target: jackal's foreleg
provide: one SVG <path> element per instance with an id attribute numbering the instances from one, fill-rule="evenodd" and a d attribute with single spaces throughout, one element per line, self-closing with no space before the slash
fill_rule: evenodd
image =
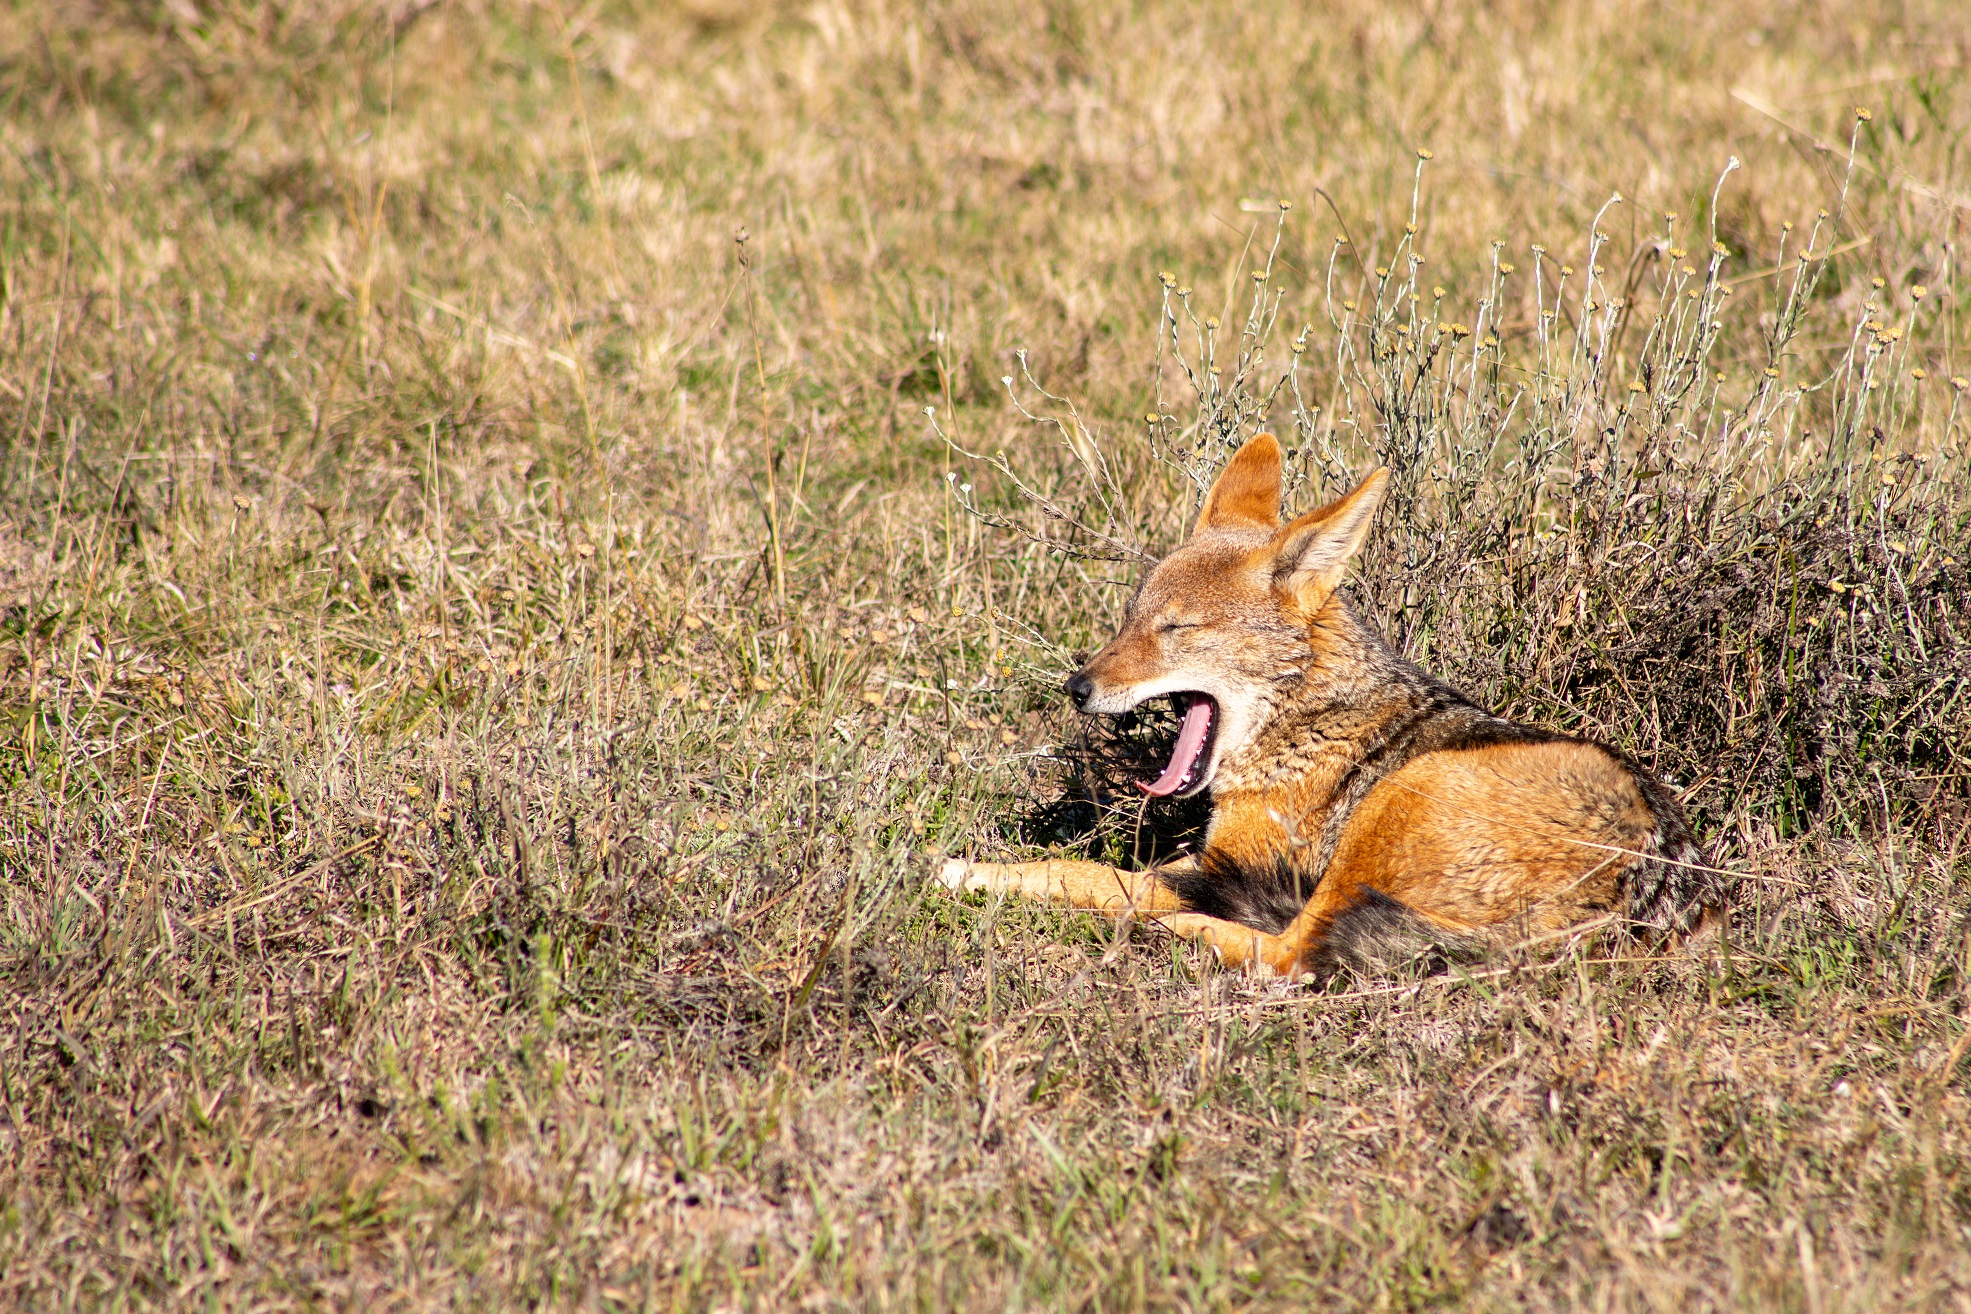
<path id="1" fill-rule="evenodd" d="M 1240 924 L 1190 911 L 1156 875 L 1192 869 L 1196 861 L 1188 857 L 1158 869 L 1133 872 L 1090 861 L 1056 860 L 1016 863 L 985 863 L 952 858 L 943 864 L 938 879 L 951 890 L 1013 894 L 1078 908 L 1118 914 L 1135 913 L 1175 935 L 1208 944 L 1226 967 L 1235 970 L 1256 969 L 1260 974 L 1298 979 L 1299 944 L 1287 936 L 1266 934 Z"/>
<path id="2" fill-rule="evenodd" d="M 1051 860 L 1016 863 L 984 863 L 955 858 L 945 861 L 939 872 L 939 881 L 953 891 L 978 891 L 1013 894 L 1079 908 L 1116 913 L 1175 913 L 1184 906 L 1157 877 L 1157 870 L 1131 872 L 1105 864 L 1082 860 Z M 1180 870 L 1179 864 L 1172 864 L 1160 870 Z"/>
<path id="3" fill-rule="evenodd" d="M 1251 970 L 1260 975 L 1295 980 L 1301 980 L 1299 945 L 1282 935 L 1269 934 L 1238 923 L 1194 912 L 1177 912 L 1154 916 L 1152 921 L 1182 939 L 1198 941 L 1211 947 L 1223 966 L 1234 971 Z"/>

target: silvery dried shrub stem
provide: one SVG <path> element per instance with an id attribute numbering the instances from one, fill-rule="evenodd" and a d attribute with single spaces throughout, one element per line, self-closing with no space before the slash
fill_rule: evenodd
<path id="1" fill-rule="evenodd" d="M 1288 505 L 1304 508 L 1348 489 L 1370 465 L 1389 466 L 1392 488 L 1353 588 L 1396 647 L 1513 713 L 1619 742 L 1691 788 L 1693 809 L 1714 824 L 1760 811 L 1785 830 L 1822 822 L 1863 782 L 1879 798 L 1874 825 L 1896 811 L 1936 814 L 1966 793 L 1967 586 L 1948 545 L 1971 542 L 1956 429 L 1966 389 L 1912 365 L 1910 324 L 1894 324 L 1880 278 L 1831 353 L 1802 346 L 1802 329 L 1824 315 L 1865 115 L 1857 115 L 1840 193 L 1796 248 L 1785 225 L 1769 272 L 1736 277 L 1716 227 L 1664 213 L 1626 258 L 1616 255 L 1603 221 L 1627 200 L 1611 195 L 1569 255 L 1534 243 L 1518 258 L 1499 240 L 1466 299 L 1423 251 L 1419 216 L 1430 152 L 1419 150 L 1408 217 L 1387 252 L 1365 251 L 1343 231 L 1331 241 L 1319 291 L 1320 326 L 1290 321 L 1279 256 L 1291 210 L 1283 201 L 1233 327 L 1198 309 L 1199 296 L 1177 273 L 1159 273 L 1156 344 L 1141 421 L 1103 424 L 1035 378 L 1025 356 L 1004 383 L 1019 416 L 1058 437 L 1060 467 L 952 451 L 999 474 L 990 502 L 966 484 L 956 493 L 966 512 L 1129 574 L 1184 534 L 1223 460 L 1253 433 L 1272 428 L 1286 440 Z M 1153 712 L 1140 724 L 1097 728 L 1093 756 L 1155 752 Z M 1752 360 L 1722 361 L 1721 345 L 1751 340 Z M 1099 781 L 1128 775 L 1127 761 L 1088 773 Z M 1709 213 L 1735 170 L 1736 158 L 1719 174 Z"/>

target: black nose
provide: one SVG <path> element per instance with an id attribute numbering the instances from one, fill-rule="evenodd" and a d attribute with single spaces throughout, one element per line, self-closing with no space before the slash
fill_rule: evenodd
<path id="1" fill-rule="evenodd" d="M 1076 706 L 1082 710 L 1086 710 L 1087 701 L 1094 695 L 1094 682 L 1083 672 L 1076 672 L 1065 681 L 1065 691 Z"/>

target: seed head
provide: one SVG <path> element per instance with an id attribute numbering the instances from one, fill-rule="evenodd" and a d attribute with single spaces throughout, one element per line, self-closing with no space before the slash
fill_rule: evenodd
<path id="1" fill-rule="evenodd" d="M 1417 148 L 1416 153 L 1419 160 L 1424 161 L 1430 161 L 1433 157 L 1433 152 L 1427 148 Z"/>
<path id="2" fill-rule="evenodd" d="M 1867 108 L 1857 106 L 1854 111 L 1855 119 L 1859 122 L 1868 122 L 1872 120 L 1872 114 Z"/>
<path id="3" fill-rule="evenodd" d="M 1916 285 L 1910 288 L 1910 296 L 1912 300 L 1920 300 L 1927 296 L 1928 288 L 1924 285 Z"/>
<path id="4" fill-rule="evenodd" d="M 1515 266 L 1510 263 L 1502 263 L 1499 267 L 1499 271 L 1501 275 L 1509 275 L 1515 272 Z"/>

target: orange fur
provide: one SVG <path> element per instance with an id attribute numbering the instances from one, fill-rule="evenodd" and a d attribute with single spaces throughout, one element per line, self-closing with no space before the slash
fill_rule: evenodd
<path id="1" fill-rule="evenodd" d="M 1679 931 L 1721 900 L 1673 797 L 1652 777 L 1606 745 L 1518 725 L 1487 713 L 1388 650 L 1337 592 L 1348 562 L 1361 547 L 1388 481 L 1380 470 L 1338 501 L 1280 524 L 1280 447 L 1270 435 L 1257 436 L 1228 461 L 1186 543 L 1153 569 L 1130 606 L 1121 632 L 1069 681 L 1069 693 L 1093 712 L 1120 712 L 1165 693 L 1209 708 L 1207 737 L 1190 761 L 1176 761 L 1160 786 L 1211 791 L 1214 807 L 1204 851 L 1195 866 L 1135 874 L 1093 863 L 946 864 L 940 876 L 955 888 L 1016 893 L 1098 910 L 1147 914 L 1175 933 L 1210 943 L 1226 963 L 1294 978 L 1399 961 L 1425 947 L 1478 949 L 1611 917 L 1634 926 Z"/>

